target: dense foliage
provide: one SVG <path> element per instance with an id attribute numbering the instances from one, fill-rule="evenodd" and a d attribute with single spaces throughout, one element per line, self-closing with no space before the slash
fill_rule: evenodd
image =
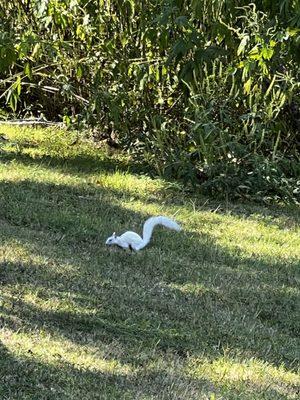
<path id="1" fill-rule="evenodd" d="M 2 0 L 0 4 L 0 21 L 2 28 L 0 34 L 0 77 L 1 113 L 20 115 L 44 115 L 49 119 L 60 119 L 78 127 L 94 126 L 104 136 L 111 136 L 125 148 L 144 160 L 162 176 L 184 180 L 193 184 L 200 183 L 203 190 L 216 194 L 263 199 L 274 198 L 290 201 L 299 201 L 300 187 L 299 148 L 300 144 L 300 0 L 264 0 L 249 2 L 241 0 L 47 0 Z"/>

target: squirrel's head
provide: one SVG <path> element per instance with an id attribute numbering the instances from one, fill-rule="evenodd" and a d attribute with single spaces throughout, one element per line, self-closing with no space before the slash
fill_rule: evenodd
<path id="1" fill-rule="evenodd" d="M 106 240 L 105 244 L 108 245 L 113 245 L 117 243 L 117 237 L 115 233 L 115 232 Z"/>

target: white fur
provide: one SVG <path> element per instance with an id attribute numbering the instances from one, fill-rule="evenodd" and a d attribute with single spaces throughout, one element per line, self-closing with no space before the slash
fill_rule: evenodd
<path id="1" fill-rule="evenodd" d="M 181 227 L 174 221 L 167 217 L 161 216 L 153 217 L 146 220 L 143 227 L 143 237 L 134 232 L 130 231 L 126 232 L 120 236 L 116 236 L 115 232 L 114 234 L 107 239 L 105 244 L 110 246 L 115 245 L 125 249 L 130 248 L 137 251 L 145 247 L 150 241 L 154 227 L 157 225 L 162 225 L 168 228 L 173 230 L 180 231 Z"/>

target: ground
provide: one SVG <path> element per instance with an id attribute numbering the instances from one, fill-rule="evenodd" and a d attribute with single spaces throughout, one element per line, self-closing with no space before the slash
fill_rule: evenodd
<path id="1" fill-rule="evenodd" d="M 135 170 L 126 157 L 118 155 L 109 156 L 104 150 L 97 149 L 73 133 L 56 130 L 24 129 L 2 126 L 0 149 L 0 399 L 61 399 L 216 399 L 299 399 L 300 383 L 299 372 L 300 332 L 299 321 L 300 245 L 299 210 L 281 206 L 265 207 L 252 204 L 226 203 L 187 193 L 177 185 L 131 172 Z M 138 253 L 106 248 L 104 242 L 114 232 L 121 233 L 130 229 L 141 233 L 143 221 L 148 217 L 161 214 L 173 217 L 184 227 L 180 233 L 157 228 L 150 245 Z"/>

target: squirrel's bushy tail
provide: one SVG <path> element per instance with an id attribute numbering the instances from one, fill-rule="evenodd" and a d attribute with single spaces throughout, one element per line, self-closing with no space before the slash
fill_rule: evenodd
<path id="1" fill-rule="evenodd" d="M 141 245 L 142 246 L 139 246 L 140 249 L 146 246 L 150 241 L 154 227 L 157 225 L 162 225 L 168 228 L 173 230 L 180 231 L 181 227 L 174 221 L 167 217 L 162 216 L 158 216 L 156 217 L 152 217 L 147 220 L 144 224 L 143 229 L 143 241 Z"/>

